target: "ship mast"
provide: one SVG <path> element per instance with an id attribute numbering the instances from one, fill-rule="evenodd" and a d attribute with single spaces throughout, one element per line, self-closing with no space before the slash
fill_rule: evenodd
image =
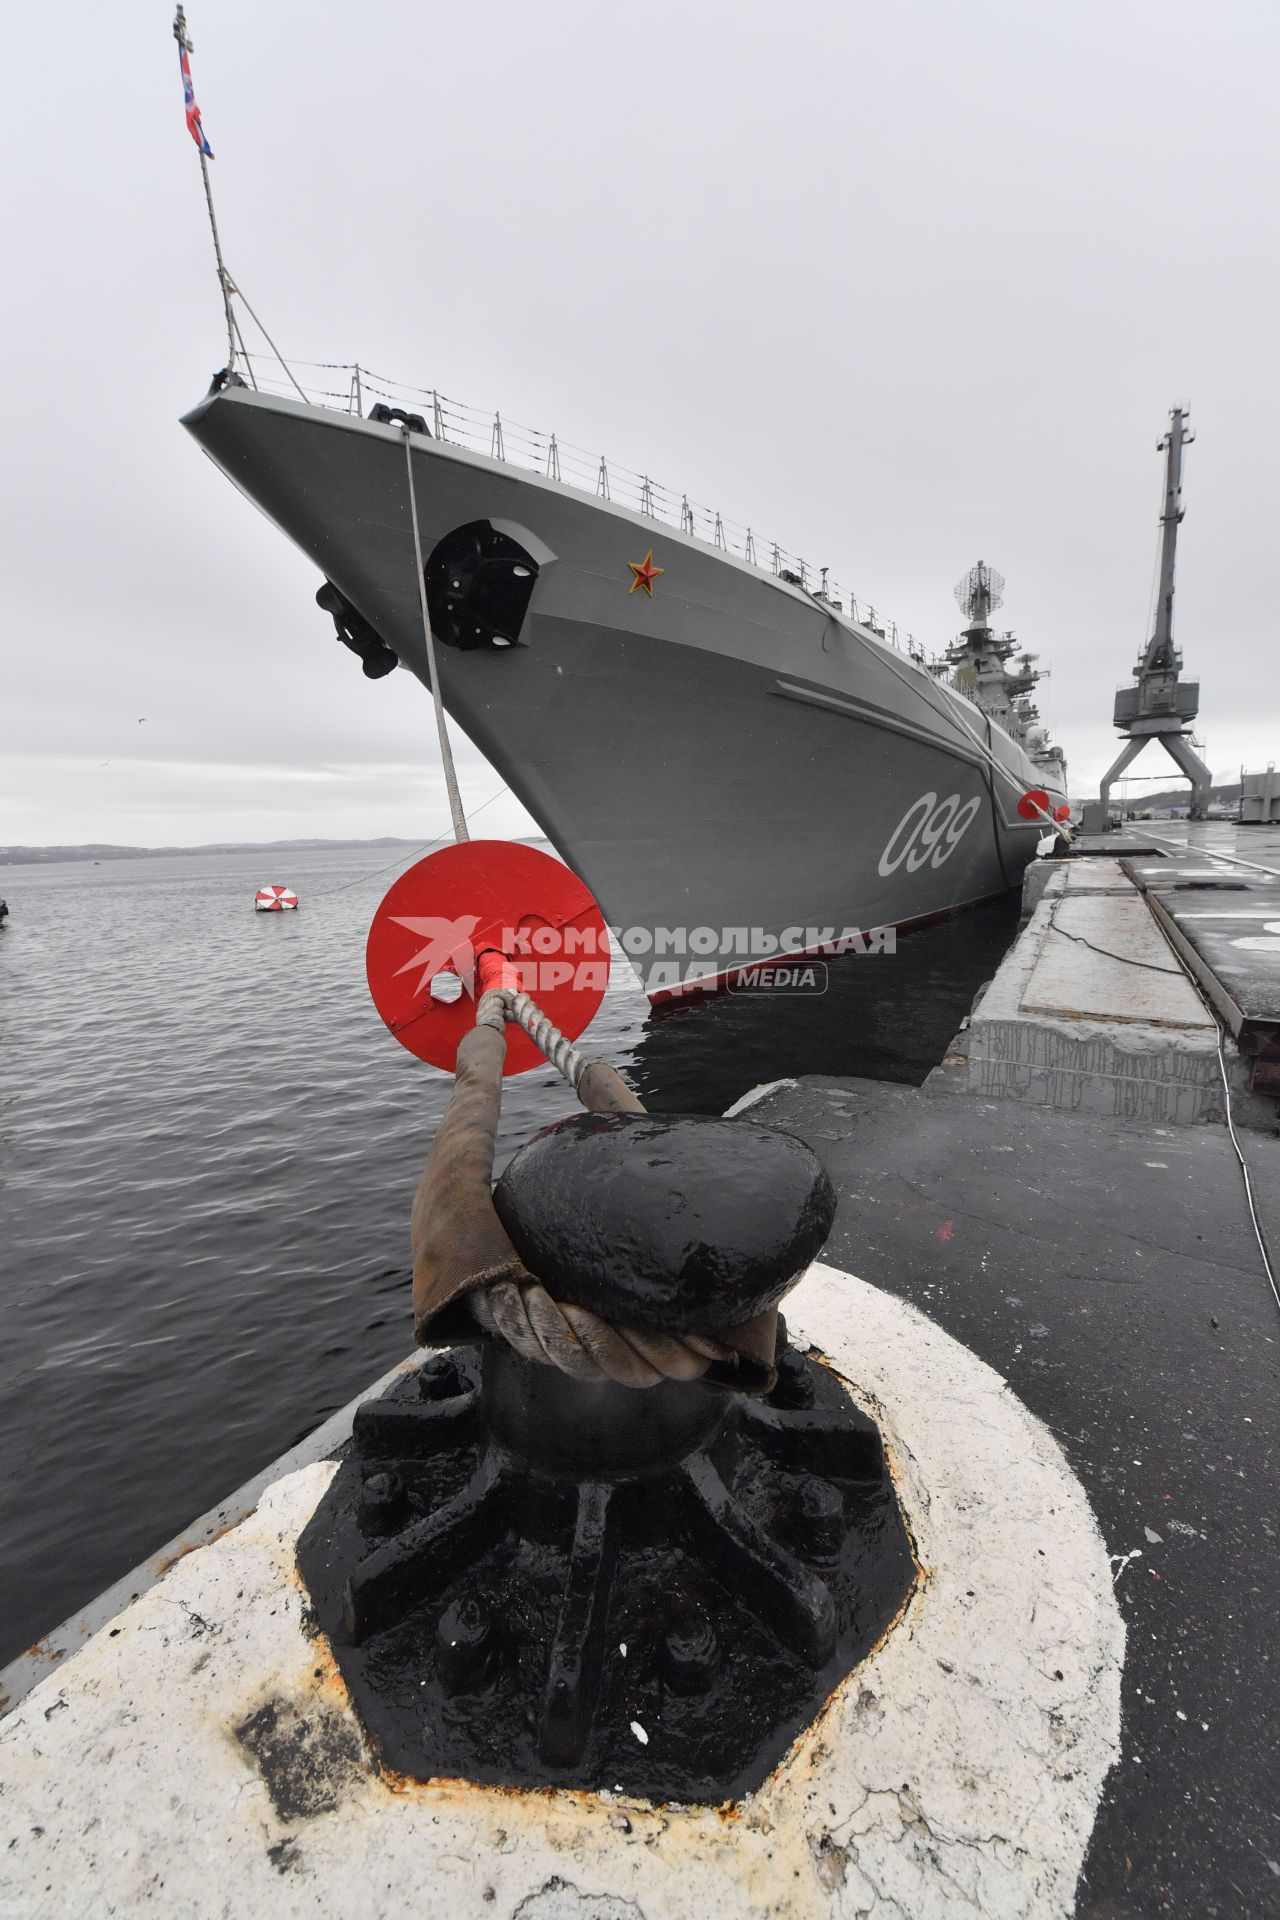
<path id="1" fill-rule="evenodd" d="M 1008 727 L 1012 717 L 1012 702 L 1005 663 L 1015 648 L 1011 635 L 999 640 L 991 631 L 990 616 L 1003 602 L 1004 576 L 981 560 L 956 584 L 955 597 L 968 622 L 959 639 L 947 648 L 942 669 L 954 669 L 955 684 L 1003 726 Z"/>

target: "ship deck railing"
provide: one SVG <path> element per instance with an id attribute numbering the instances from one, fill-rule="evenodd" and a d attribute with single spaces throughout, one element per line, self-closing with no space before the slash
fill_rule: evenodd
<path id="1" fill-rule="evenodd" d="M 887 644 L 933 671 L 939 659 L 866 599 L 845 588 L 806 559 L 652 477 L 547 432 L 519 423 L 495 410 L 477 408 L 441 392 L 390 379 L 355 363 L 301 362 L 289 359 L 287 372 L 277 358 L 260 354 L 240 355 L 249 384 L 257 390 L 364 417 L 372 404 L 381 403 L 421 415 L 433 436 L 630 509 L 716 547 L 775 577 L 788 577 L 878 635 Z"/>

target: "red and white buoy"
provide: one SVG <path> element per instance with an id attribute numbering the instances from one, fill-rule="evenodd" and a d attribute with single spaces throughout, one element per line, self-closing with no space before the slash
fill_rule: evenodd
<path id="1" fill-rule="evenodd" d="M 299 904 L 298 895 L 291 889 L 281 885 L 268 885 L 260 888 L 255 897 L 255 910 L 259 912 L 296 910 Z"/>

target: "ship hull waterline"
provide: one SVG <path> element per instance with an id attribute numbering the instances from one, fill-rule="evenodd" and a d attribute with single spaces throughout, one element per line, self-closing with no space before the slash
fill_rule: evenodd
<path id="1" fill-rule="evenodd" d="M 760 962 L 857 946 L 849 936 L 924 922 L 1016 887 L 1046 828 L 1016 811 L 1021 792 L 1043 786 L 1055 805 L 1066 796 L 988 716 L 816 596 L 660 522 L 417 432 L 410 436 L 423 555 L 458 527 L 488 521 L 534 558 L 538 573 L 516 646 L 467 649 L 436 643 L 444 706 L 595 895 L 652 999 L 713 986 Z M 402 433 L 395 427 L 232 388 L 212 395 L 183 421 L 212 459 L 335 585 L 422 683 L 429 685 Z M 661 570 L 648 594 L 632 585 L 649 549 Z"/>

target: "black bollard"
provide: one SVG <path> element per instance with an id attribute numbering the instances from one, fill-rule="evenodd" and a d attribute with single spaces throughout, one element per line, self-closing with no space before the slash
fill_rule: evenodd
<path id="1" fill-rule="evenodd" d="M 508 1784 L 610 1785 L 668 1800 L 725 1798 L 756 1784 L 899 1608 L 917 1573 L 876 1430 L 829 1369 L 772 1340 L 777 1305 L 827 1239 L 836 1206 L 829 1180 L 810 1149 L 791 1135 L 743 1121 L 624 1112 L 583 1114 L 544 1131 L 514 1156 L 494 1194 L 494 1208 L 521 1261 L 554 1300 L 624 1329 L 731 1339 L 745 1325 L 768 1331 L 767 1365 L 753 1377 L 766 1396 L 731 1390 L 734 1375 L 636 1388 L 569 1377 L 487 1337 L 451 1348 L 358 1412 L 354 1447 L 301 1540 L 298 1561 L 366 1729 L 388 1767 L 422 1779 L 444 1773 Z"/>

